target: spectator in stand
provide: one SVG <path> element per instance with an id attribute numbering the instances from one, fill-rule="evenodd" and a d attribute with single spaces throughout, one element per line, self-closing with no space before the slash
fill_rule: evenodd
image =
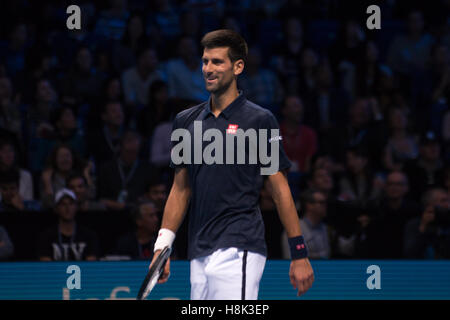
<path id="1" fill-rule="evenodd" d="M 67 186 L 67 179 L 73 172 L 82 171 L 88 179 L 91 195 L 95 195 L 95 186 L 92 178 L 88 175 L 93 165 L 91 161 L 86 163 L 66 144 L 58 144 L 52 151 L 48 160 L 48 166 L 41 172 L 40 195 L 43 207 L 50 208 L 54 205 L 53 200 L 57 191 Z"/>
<path id="2" fill-rule="evenodd" d="M 415 72 L 424 70 L 430 56 L 430 51 L 434 42 L 433 38 L 429 33 L 425 32 L 425 24 L 422 12 L 414 9 L 408 13 L 407 30 L 407 34 L 398 35 L 392 40 L 388 52 L 387 60 L 390 67 L 402 75 L 406 75 L 408 76 Z"/>
<path id="3" fill-rule="evenodd" d="M 384 183 L 383 179 L 375 175 L 370 166 L 368 153 L 364 146 L 355 146 L 347 149 L 346 156 L 346 165 L 347 169 L 339 181 L 339 192 L 338 190 L 339 198 L 343 201 L 350 201 L 358 203 L 362 205 L 368 201 L 377 198 L 381 193 Z"/>
<path id="4" fill-rule="evenodd" d="M 301 59 L 299 85 L 298 91 L 301 96 L 306 98 L 307 102 L 313 94 L 316 89 L 316 80 L 317 72 L 319 64 L 319 59 L 318 55 L 314 49 L 310 47 L 306 47 L 302 52 Z"/>
<path id="5" fill-rule="evenodd" d="M 283 89 L 281 84 L 276 74 L 269 69 L 263 68 L 261 64 L 262 60 L 260 49 L 254 46 L 249 48 L 245 69 L 245 73 L 239 79 L 239 88 L 242 89 L 248 99 L 270 110 L 276 114 L 282 101 Z"/>
<path id="6" fill-rule="evenodd" d="M 418 158 L 405 163 L 404 170 L 407 175 L 410 182 L 410 186 L 411 196 L 416 199 L 419 199 L 427 189 L 441 185 L 443 176 L 444 164 L 441 158 L 441 147 L 437 137 L 433 131 L 428 131 L 421 135 L 419 149 L 419 154 Z"/>
<path id="7" fill-rule="evenodd" d="M 398 107 L 393 107 L 389 110 L 388 123 L 390 132 L 384 152 L 384 164 L 387 169 L 392 170 L 396 169 L 399 170 L 404 162 L 417 158 L 418 154 L 418 145 L 414 136 L 409 133 L 410 129 L 408 116 L 402 108 Z"/>
<path id="8" fill-rule="evenodd" d="M 145 106 L 148 102 L 148 95 L 149 89 L 152 83 L 157 80 L 165 80 L 165 75 L 158 67 L 158 58 L 156 50 L 151 47 L 143 47 L 138 50 L 137 57 L 137 61 L 136 65 L 126 70 L 122 75 L 122 82 L 126 104 L 134 108 L 138 106 Z"/>
<path id="9" fill-rule="evenodd" d="M 13 256 L 14 252 L 14 246 L 12 242 L 9 237 L 8 233 L 4 227 L 0 225 L 0 261 L 3 260 L 7 260 Z"/>
<path id="10" fill-rule="evenodd" d="M 348 97 L 344 91 L 335 87 L 333 83 L 333 78 L 332 71 L 329 64 L 325 59 L 318 65 L 315 80 L 315 89 L 310 95 L 305 97 L 305 123 L 317 130 L 319 137 L 319 145 L 323 145 L 325 146 L 333 129 L 340 126 L 344 123 L 346 123 L 346 119 L 348 104 Z"/>
<path id="11" fill-rule="evenodd" d="M 62 87 L 62 101 L 78 105 L 85 103 L 92 103 L 95 97 L 101 89 L 102 82 L 104 81 L 104 76 L 96 72 L 95 68 L 93 66 L 93 59 L 91 51 L 88 47 L 82 46 L 77 50 L 74 64 L 68 74 L 63 80 Z"/>
<path id="12" fill-rule="evenodd" d="M 128 19 L 125 31 L 120 41 L 114 47 L 112 55 L 113 59 L 113 65 L 116 72 L 120 73 L 136 64 L 136 58 L 139 48 L 144 47 L 150 42 L 145 32 L 145 19 L 141 13 L 132 13 Z"/>
<path id="13" fill-rule="evenodd" d="M 279 218 L 277 210 L 274 202 L 272 196 L 272 188 L 269 179 L 264 179 L 264 183 L 260 193 L 260 199 L 259 204 L 265 228 L 265 238 L 267 246 L 268 254 L 268 259 L 283 259 L 281 242 L 282 238 L 283 227 Z"/>
<path id="14" fill-rule="evenodd" d="M 331 257 L 331 231 L 328 226 L 324 221 L 327 214 L 327 201 L 326 196 L 319 191 L 315 190 L 306 190 L 302 196 L 303 212 L 302 218 L 300 220 L 301 228 L 310 259 L 327 259 Z M 282 239 L 283 257 L 285 259 L 290 259 L 290 255 L 286 232 L 284 230 Z"/>
<path id="15" fill-rule="evenodd" d="M 39 238 L 37 248 L 37 255 L 40 261 L 80 261 L 85 260 L 90 261 L 97 260 L 99 253 L 99 245 L 97 235 L 89 229 L 76 223 L 77 204 L 75 194 L 70 190 L 63 188 L 56 193 L 54 201 L 56 205 L 54 211 L 58 219 L 57 225 L 49 228 L 42 232 Z"/>
<path id="16" fill-rule="evenodd" d="M 197 45 L 191 37 L 187 36 L 183 36 L 178 42 L 177 51 L 178 54 L 176 58 L 172 59 L 167 62 L 167 76 L 169 92 L 169 97 L 197 101 L 199 102 L 207 100 L 209 96 L 208 92 L 205 90 L 201 59 L 199 55 Z"/>
<path id="17" fill-rule="evenodd" d="M 351 19 L 342 24 L 342 28 L 340 36 L 337 37 L 336 42 L 330 49 L 330 60 L 334 72 L 337 76 L 337 80 L 352 100 L 355 96 L 355 86 L 354 88 L 356 73 L 356 66 L 361 62 L 359 62 L 364 55 L 364 45 L 365 35 L 363 29 L 356 20 Z"/>
<path id="18" fill-rule="evenodd" d="M 447 192 L 443 189 L 439 188 L 430 188 L 424 195 L 422 199 L 423 205 L 423 210 L 421 216 L 411 219 L 407 224 L 404 233 L 404 254 L 406 258 L 413 259 L 450 259 L 450 199 Z"/>
<path id="19" fill-rule="evenodd" d="M 365 96 L 372 95 L 376 94 L 377 87 L 379 84 L 383 66 L 380 61 L 379 54 L 379 49 L 374 41 L 367 41 L 364 48 L 364 56 L 362 59 L 358 58 L 357 59 L 356 71 L 354 85 L 355 94 L 358 96 Z"/>
<path id="20" fill-rule="evenodd" d="M 415 201 L 411 200 L 407 197 L 408 189 L 408 178 L 402 171 L 393 171 L 387 175 L 386 182 L 383 194 L 373 202 L 368 210 L 368 222 L 366 237 L 366 258 L 379 259 L 399 259 L 403 258 L 403 253 L 404 229 L 407 222 L 420 214 L 420 207 Z"/>
<path id="21" fill-rule="evenodd" d="M 14 139 L 22 145 L 24 141 L 23 142 L 22 135 L 22 131 L 21 116 L 19 108 L 20 98 L 20 94 L 15 95 L 14 97 L 13 86 L 10 78 L 4 76 L 0 76 L 0 136 L 8 135 L 14 136 Z"/>
<path id="22" fill-rule="evenodd" d="M 370 98 L 358 97 L 351 105 L 349 111 L 349 120 L 345 122 L 336 122 L 342 125 L 335 130 L 333 130 L 327 141 L 323 139 L 319 142 L 323 149 L 329 151 L 338 162 L 346 162 L 346 148 L 359 145 L 368 147 L 368 155 L 372 161 L 373 167 L 378 167 L 381 160 L 381 156 L 386 139 L 386 134 L 384 127 L 383 115 L 380 110 L 378 102 L 374 97 Z"/>
<path id="23" fill-rule="evenodd" d="M 172 111 L 169 102 L 168 92 L 168 88 L 167 83 L 161 80 L 155 80 L 151 85 L 149 89 L 149 99 L 148 103 L 140 112 L 138 117 L 137 128 L 140 134 L 144 137 L 148 139 L 153 135 L 155 127 L 162 122 L 168 121 L 168 119 L 171 115 Z"/>
<path id="24" fill-rule="evenodd" d="M 102 124 L 96 130 L 91 132 L 87 137 L 88 141 L 89 154 L 95 159 L 95 164 L 98 166 L 104 162 L 112 159 L 117 156 L 119 149 L 119 142 L 125 128 L 125 122 L 122 104 L 118 101 L 108 101 L 104 103 L 101 115 Z"/>
<path id="25" fill-rule="evenodd" d="M 26 23 L 22 22 L 18 22 L 13 25 L 11 30 L 9 34 L 9 40 L 7 43 L 7 47 L 3 56 L 0 60 L 5 61 L 5 66 L 8 74 L 14 77 L 25 68 L 25 64 L 26 52 L 28 48 L 29 36 Z"/>
<path id="26" fill-rule="evenodd" d="M 159 213 L 162 214 L 168 197 L 167 186 L 163 179 L 162 175 L 156 173 L 152 175 L 152 177 L 148 185 L 147 192 L 139 200 L 145 201 L 149 201 L 153 203 L 156 207 Z"/>
<path id="27" fill-rule="evenodd" d="M 31 200 L 24 200 L 19 192 L 19 171 L 13 169 L 4 173 L 0 177 L 0 212 L 6 212 L 29 211 L 39 211 L 40 207 L 39 203 Z"/>
<path id="28" fill-rule="evenodd" d="M 88 211 L 103 211 L 107 209 L 104 204 L 98 201 L 92 200 L 92 195 L 89 194 L 89 184 L 86 179 L 85 175 L 78 173 L 74 173 L 67 178 L 67 187 L 76 195 L 77 201 L 78 210 L 81 212 Z"/>
<path id="29" fill-rule="evenodd" d="M 100 37 L 110 39 L 119 40 L 122 36 L 124 32 L 126 25 L 127 20 L 129 16 L 127 0 L 109 0 L 109 8 L 100 12 L 100 15 L 95 26 L 94 33 Z"/>
<path id="30" fill-rule="evenodd" d="M 81 122 L 85 124 L 84 127 L 86 132 L 90 133 L 94 132 L 98 129 L 98 125 L 102 120 L 102 112 L 104 107 L 106 103 L 116 102 L 120 103 L 124 100 L 123 94 L 123 90 L 120 75 L 116 75 L 114 74 L 107 78 L 103 83 L 101 91 L 96 102 L 89 106 L 88 110 L 84 109 L 78 117 L 81 118 Z M 125 115 L 125 119 L 128 117 Z"/>
<path id="31" fill-rule="evenodd" d="M 70 146 L 72 150 L 82 157 L 86 157 L 85 146 L 85 139 L 77 125 L 76 116 L 74 111 L 70 106 L 65 106 L 57 109 L 52 112 L 51 123 L 53 130 L 49 132 L 48 137 L 35 139 L 36 148 L 35 152 L 30 160 L 33 168 L 43 168 L 48 155 L 54 147 L 58 144 L 64 143 Z"/>
<path id="32" fill-rule="evenodd" d="M 169 42 L 173 40 L 180 32 L 179 19 L 179 15 L 176 9 L 172 6 L 171 1 L 167 0 L 159 0 L 153 2 L 151 7 L 149 21 L 161 32 L 161 36 Z"/>
<path id="33" fill-rule="evenodd" d="M 328 199 L 333 196 L 334 186 L 334 182 L 333 177 L 329 170 L 323 167 L 315 167 L 311 168 L 309 177 L 308 184 L 309 189 L 317 190 L 323 193 Z"/>
<path id="34" fill-rule="evenodd" d="M 303 37 L 303 28 L 300 19 L 294 16 L 290 16 L 284 20 L 284 27 L 283 32 L 284 40 L 280 43 L 284 44 L 274 53 L 274 57 L 272 62 L 277 73 L 282 82 L 287 94 L 297 94 L 300 80 L 299 77 L 300 77 L 301 57 L 304 44 Z"/>
<path id="35" fill-rule="evenodd" d="M 288 157 L 292 164 L 290 171 L 305 173 L 309 171 L 311 166 L 311 158 L 316 152 L 318 147 L 317 142 L 317 137 L 315 131 L 311 128 L 303 124 L 303 117 L 304 107 L 301 98 L 297 96 L 287 96 L 284 101 L 281 111 L 284 120 L 280 124 L 280 131 L 283 138 L 282 143 Z"/>
<path id="36" fill-rule="evenodd" d="M 136 231 L 128 233 L 119 238 L 116 249 L 116 255 L 127 256 L 134 260 L 151 260 L 153 256 L 153 250 L 160 224 L 160 221 L 157 208 L 151 201 L 142 201 L 144 202 L 139 202 L 133 210 L 132 214 L 136 225 Z"/>
<path id="37" fill-rule="evenodd" d="M 5 140 L 0 140 L 0 175 L 4 175 L 13 170 L 17 170 L 19 173 L 19 193 L 20 197 L 24 200 L 34 200 L 34 189 L 33 180 L 32 176 L 28 170 L 19 167 L 16 154 L 17 154 L 15 147 L 11 141 Z"/>
<path id="38" fill-rule="evenodd" d="M 186 35 L 194 39 L 196 43 L 199 43 L 201 39 L 201 32 L 200 28 L 201 26 L 200 22 L 201 20 L 197 12 L 189 10 L 188 10 L 181 12 L 180 21 L 180 30 L 182 30 L 183 35 Z"/>
<path id="39" fill-rule="evenodd" d="M 171 100 L 169 104 L 171 108 L 165 110 L 160 123 L 155 126 L 150 143 L 151 148 L 150 155 L 150 163 L 156 167 L 161 171 L 172 173 L 173 172 L 169 165 L 170 163 L 171 152 L 172 148 L 171 137 L 173 123 L 172 122 L 173 115 L 177 113 L 175 110 L 180 110 L 180 106 L 189 108 L 197 104 L 196 102 L 183 100 Z"/>
<path id="40" fill-rule="evenodd" d="M 141 138 L 137 133 L 129 131 L 124 134 L 120 143 L 120 152 L 117 159 L 113 159 L 101 166 L 98 181 L 99 198 L 105 205 L 109 209 L 118 210 L 122 210 L 129 204 L 137 200 L 139 196 L 143 195 L 146 191 L 148 181 L 151 175 L 150 167 L 147 162 L 141 161 L 139 157 L 141 146 Z"/>
<path id="41" fill-rule="evenodd" d="M 53 86 L 50 81 L 44 78 L 40 78 L 35 84 L 35 102 L 26 109 L 25 114 L 25 129 L 27 133 L 25 141 L 33 143 L 33 139 L 40 138 L 47 138 L 54 129 L 51 125 L 51 112 L 58 107 L 57 102 L 57 94 Z M 33 145 L 31 145 L 29 152 L 30 154 L 34 154 Z"/>

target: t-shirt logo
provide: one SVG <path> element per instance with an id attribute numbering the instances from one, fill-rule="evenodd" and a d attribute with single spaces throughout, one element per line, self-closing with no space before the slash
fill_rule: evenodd
<path id="1" fill-rule="evenodd" d="M 238 125 L 236 124 L 229 124 L 228 129 L 227 128 L 226 133 L 231 134 L 236 134 L 238 127 Z"/>

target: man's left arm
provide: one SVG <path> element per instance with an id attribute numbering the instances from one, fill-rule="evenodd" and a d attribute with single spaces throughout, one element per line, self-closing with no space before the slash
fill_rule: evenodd
<path id="1" fill-rule="evenodd" d="M 314 274 L 311 265 L 307 256 L 305 258 L 306 250 L 301 234 L 300 222 L 298 217 L 297 212 L 286 177 L 283 173 L 279 171 L 276 174 L 269 176 L 269 180 L 272 187 L 272 197 L 276 205 L 280 219 L 286 231 L 291 249 L 291 254 L 292 260 L 289 273 L 291 283 L 294 288 L 298 290 L 298 296 L 302 295 L 311 287 L 314 280 Z M 294 252 L 296 256 L 292 256 Z"/>

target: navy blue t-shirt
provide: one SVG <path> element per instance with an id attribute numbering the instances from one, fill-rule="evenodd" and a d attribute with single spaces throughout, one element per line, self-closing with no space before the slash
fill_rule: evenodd
<path id="1" fill-rule="evenodd" d="M 236 247 L 240 249 L 267 255 L 264 231 L 264 226 L 258 203 L 259 195 L 263 182 L 262 167 L 271 167 L 270 163 L 260 161 L 261 157 L 256 155 L 256 163 L 251 161 L 250 150 L 254 155 L 259 153 L 260 146 L 265 143 L 265 149 L 270 158 L 271 143 L 278 141 L 279 165 L 272 174 L 290 167 L 290 163 L 282 147 L 281 136 L 273 134 L 269 129 L 279 129 L 277 121 L 271 112 L 247 100 L 242 93 L 226 108 L 216 118 L 211 111 L 210 100 L 181 112 L 174 119 L 173 130 L 182 128 L 189 130 L 191 147 L 189 163 L 175 163 L 171 160 L 171 168 L 187 167 L 191 189 L 191 196 L 188 211 L 189 216 L 188 235 L 188 260 L 206 256 L 221 248 Z M 210 152 L 218 158 L 222 159 L 222 163 L 206 164 L 203 157 L 200 164 L 194 164 L 194 138 L 201 142 L 203 151 L 214 142 L 220 143 L 217 137 L 204 140 L 194 134 L 194 121 L 201 121 L 201 131 L 204 135 L 208 129 L 218 129 L 222 134 L 223 155 L 219 158 L 220 152 Z M 236 138 L 234 145 L 234 164 L 230 164 L 232 157 L 227 160 L 226 135 L 235 135 L 238 129 L 246 130 L 255 129 L 257 140 L 256 149 L 250 147 L 250 143 L 246 143 L 245 152 L 245 163 L 238 164 Z M 268 129 L 266 141 L 259 140 L 259 129 Z M 173 146 L 180 145 L 182 139 L 172 142 Z M 185 150 L 179 153 L 184 154 Z"/>

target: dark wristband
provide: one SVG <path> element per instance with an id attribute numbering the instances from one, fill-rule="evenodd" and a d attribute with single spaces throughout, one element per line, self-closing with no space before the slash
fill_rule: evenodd
<path id="1" fill-rule="evenodd" d="M 288 241 L 292 260 L 300 259 L 304 258 L 308 256 L 306 245 L 304 241 L 304 237 L 302 236 L 296 236 L 298 237 L 288 238 Z"/>

